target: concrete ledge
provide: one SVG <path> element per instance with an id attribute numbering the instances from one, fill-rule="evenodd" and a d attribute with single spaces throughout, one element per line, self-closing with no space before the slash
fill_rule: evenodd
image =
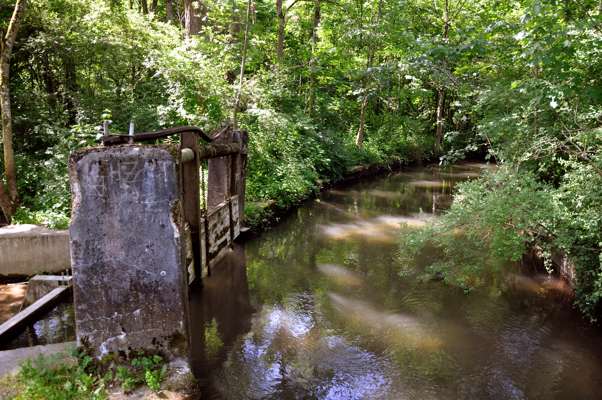
<path id="1" fill-rule="evenodd" d="M 61 353 L 65 354 L 65 358 L 70 358 L 69 354 L 76 346 L 75 342 L 68 342 L 64 343 L 53 344 L 21 348 L 12 350 L 0 351 L 0 377 L 9 374 L 14 374 L 18 371 L 22 363 L 28 360 L 34 359 L 41 355 L 47 356 Z"/>
<path id="2" fill-rule="evenodd" d="M 55 231 L 34 225 L 11 225 L 0 228 L 0 276 L 29 276 L 44 272 L 57 273 L 70 268 L 69 239 L 68 231 Z"/>

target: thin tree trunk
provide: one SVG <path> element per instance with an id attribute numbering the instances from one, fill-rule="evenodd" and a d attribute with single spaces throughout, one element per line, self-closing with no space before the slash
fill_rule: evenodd
<path id="1" fill-rule="evenodd" d="M 311 51 L 311 56 L 309 64 L 310 82 L 309 89 L 309 93 L 307 107 L 309 116 L 313 114 L 314 105 L 315 101 L 315 85 L 316 75 L 315 71 L 317 59 L 315 54 L 317 49 L 318 35 L 318 28 L 320 23 L 321 17 L 321 0 L 315 0 L 314 7 L 314 13 L 312 27 L 312 37 L 311 42 L 312 46 Z"/>
<path id="2" fill-rule="evenodd" d="M 158 0 L 152 0 L 150 8 L 150 12 L 156 12 L 158 5 Z"/>
<path id="3" fill-rule="evenodd" d="M 244 75 L 247 53 L 249 35 L 249 31 L 251 8 L 251 0 L 247 0 L 247 6 L 245 23 L 245 27 L 241 60 L 238 88 L 234 105 L 233 114 L 233 123 L 234 129 L 238 129 L 238 123 L 237 116 L 243 87 Z"/>
<path id="4" fill-rule="evenodd" d="M 42 69 L 41 74 L 47 96 L 48 106 L 52 111 L 56 111 L 57 103 L 57 90 L 58 86 L 51 67 L 49 61 L 48 56 L 45 52 L 41 57 Z"/>
<path id="5" fill-rule="evenodd" d="M 368 79 L 367 75 L 363 80 L 364 94 L 360 109 L 360 118 L 358 130 L 356 137 L 355 143 L 358 148 L 362 148 L 364 143 L 365 131 L 366 110 L 369 103 L 368 83 Z M 368 45 L 368 54 L 366 66 L 366 71 L 370 70 L 373 65 L 375 50 L 375 45 L 374 41 L 370 41 Z M 380 21 L 382 16 L 382 4 L 380 0 L 378 0 L 377 11 L 376 17 L 372 16 L 371 21 L 372 23 L 376 22 L 377 25 Z M 362 22 L 362 29 L 363 27 L 363 20 Z"/>
<path id="6" fill-rule="evenodd" d="M 445 92 L 443 88 L 437 90 L 436 126 L 436 145 L 435 143 L 437 153 L 441 153 L 443 150 L 443 138 L 444 134 L 445 112 L 444 105 L 445 107 Z M 445 5 L 443 19 L 444 23 L 443 34 L 444 43 L 447 44 L 449 36 L 449 29 L 450 25 L 449 14 L 449 0 L 445 0 Z M 443 64 L 445 69 L 447 65 L 445 58 Z"/>
<path id="7" fill-rule="evenodd" d="M 199 4 L 201 2 L 195 2 L 192 0 L 184 0 L 184 19 L 186 36 L 190 37 L 193 35 L 197 35 L 200 31 L 201 25 L 200 6 L 195 7 L 194 3 Z"/>
<path id="8" fill-rule="evenodd" d="M 444 124 L 444 113 L 445 95 L 445 91 L 442 89 L 437 89 L 437 95 L 438 99 L 437 100 L 436 119 L 437 123 L 436 130 L 436 150 L 439 154 L 443 148 Z"/>
<path id="9" fill-rule="evenodd" d="M 142 9 L 143 14 L 147 15 L 149 11 L 148 7 L 148 3 L 147 0 L 140 0 L 140 4 Z"/>
<path id="10" fill-rule="evenodd" d="M 170 22 L 174 22 L 176 18 L 175 17 L 174 7 L 173 4 L 173 0 L 165 0 L 166 12 L 167 21 Z"/>
<path id="11" fill-rule="evenodd" d="M 284 43 L 285 21 L 285 15 L 283 9 L 283 0 L 276 0 L 276 5 L 278 21 L 277 38 L 277 45 L 276 49 L 277 57 L 277 62 L 282 63 L 284 55 Z"/>
<path id="12" fill-rule="evenodd" d="M 2 132 L 4 159 L 4 169 L 6 177 L 6 185 L 0 181 L 0 205 L 6 218 L 10 221 L 18 205 L 18 198 L 16 176 L 16 170 L 13 145 L 13 133 L 9 83 L 10 79 L 10 61 L 13 47 L 15 43 L 19 27 L 26 5 L 26 0 L 17 0 L 15 5 L 14 10 L 5 35 L 1 38 L 0 47 L 0 110 L 2 114 Z"/>
<path id="13" fill-rule="evenodd" d="M 362 148 L 363 147 L 365 132 L 365 120 L 366 110 L 368 103 L 368 94 L 366 93 L 363 98 L 361 105 L 360 112 L 360 118 L 358 131 L 356 137 L 355 143 L 358 148 Z"/>
<path id="14" fill-rule="evenodd" d="M 78 90 L 76 67 L 74 59 L 69 55 L 64 59 L 65 85 L 66 92 L 65 95 L 65 106 L 68 116 L 68 125 L 74 125 L 77 121 L 77 112 L 75 99 L 75 95 Z"/>

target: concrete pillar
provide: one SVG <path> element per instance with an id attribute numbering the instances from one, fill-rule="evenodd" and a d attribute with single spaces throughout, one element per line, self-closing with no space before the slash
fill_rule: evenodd
<path id="1" fill-rule="evenodd" d="M 189 350 L 188 293 L 184 245 L 184 229 L 180 182 L 179 148 L 175 146 L 143 146 L 126 145 L 86 149 L 73 154 L 70 161 L 70 177 L 73 199 L 70 234 L 77 341 L 97 357 L 110 353 L 138 350 L 157 351 L 169 358 L 188 358 Z"/>

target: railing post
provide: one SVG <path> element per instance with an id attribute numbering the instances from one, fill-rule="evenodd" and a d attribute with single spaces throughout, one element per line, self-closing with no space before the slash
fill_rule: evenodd
<path id="1" fill-rule="evenodd" d="M 199 150 L 199 137 L 197 133 L 189 132 L 185 132 L 181 134 L 181 149 L 190 148 L 194 154 L 194 159 L 188 162 L 182 163 L 182 169 L 183 207 L 184 217 L 189 226 L 191 236 L 193 260 L 195 280 L 201 283 L 202 275 L 202 262 L 200 228 L 200 176 L 199 174 L 200 162 L 198 154 Z"/>
<path id="2" fill-rule="evenodd" d="M 237 131 L 237 139 L 241 147 L 240 153 L 236 157 L 236 169 L 233 170 L 236 178 L 234 188 L 234 193 L 238 195 L 239 217 L 242 226 L 242 224 L 244 217 L 245 195 L 246 185 L 247 150 L 248 142 L 248 135 L 247 131 Z"/>
<path id="3" fill-rule="evenodd" d="M 223 157 L 210 158 L 208 162 L 208 174 L 207 197 L 207 203 L 208 209 L 212 209 L 224 201 L 229 199 L 230 193 L 230 181 L 229 177 L 230 171 L 230 156 L 221 156 Z M 212 143 L 219 144 L 232 143 L 232 129 L 226 128 L 212 138 Z"/>

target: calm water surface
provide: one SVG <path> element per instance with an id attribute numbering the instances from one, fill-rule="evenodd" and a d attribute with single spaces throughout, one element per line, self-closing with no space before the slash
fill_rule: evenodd
<path id="1" fill-rule="evenodd" d="M 400 226 L 418 229 L 450 205 L 454 183 L 477 176 L 487 166 L 467 163 L 450 169 L 426 168 L 411 170 L 324 193 L 317 200 L 306 204 L 272 230 L 234 250 L 214 270 L 202 293 L 193 296 L 194 366 L 205 390 L 204 398 L 245 399 L 602 399 L 602 333 L 580 320 L 567 304 L 550 300 L 549 295 L 563 294 L 564 287 L 542 276 L 513 276 L 467 295 L 438 281 L 419 280 L 421 265 L 402 266 L 398 260 Z"/>

